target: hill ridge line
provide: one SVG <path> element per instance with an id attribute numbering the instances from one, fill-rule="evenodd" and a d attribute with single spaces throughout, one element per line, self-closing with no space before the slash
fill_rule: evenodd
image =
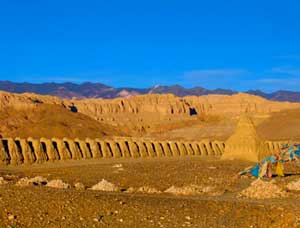
<path id="1" fill-rule="evenodd" d="M 0 81 L 0 90 L 8 92 L 21 94 L 24 93 L 33 93 L 41 95 L 47 95 L 56 96 L 60 98 L 65 98 L 70 99 L 75 98 L 79 99 L 92 98 L 104 98 L 108 99 L 121 97 L 122 98 L 136 95 L 153 94 L 173 94 L 179 97 L 192 96 L 200 96 L 213 94 L 226 95 L 232 95 L 240 92 L 228 89 L 219 88 L 211 90 L 198 86 L 189 89 L 179 85 L 165 86 L 157 85 L 149 88 L 113 87 L 100 83 L 85 82 L 80 84 L 70 82 L 60 83 L 51 82 L 39 83 Z M 279 101 L 300 102 L 300 91 L 279 90 L 271 93 L 266 93 L 260 90 L 249 90 L 242 92 L 249 94 L 259 96 L 270 100 Z"/>

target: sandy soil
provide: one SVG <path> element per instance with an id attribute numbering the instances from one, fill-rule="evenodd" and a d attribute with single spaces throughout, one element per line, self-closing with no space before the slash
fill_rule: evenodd
<path id="1" fill-rule="evenodd" d="M 0 176 L 10 179 L 9 184 L 0 186 L 0 227 L 202 227 L 230 227 L 234 228 L 249 227 L 255 228 L 290 227 L 300 227 L 300 207 L 298 203 L 299 194 L 295 192 L 289 193 L 288 197 L 284 198 L 265 200 L 246 199 L 236 197 L 240 192 L 249 186 L 253 179 L 249 178 L 236 178 L 236 173 L 252 163 L 213 160 L 196 157 L 186 157 L 184 158 L 124 159 L 90 160 L 51 163 L 40 165 L 0 168 Z M 144 186 L 152 187 L 162 192 L 172 186 L 183 187 L 191 184 L 209 187 L 213 190 L 198 195 L 178 196 L 165 193 L 159 194 L 151 194 L 116 192 L 106 192 L 86 190 L 66 189 L 55 189 L 39 186 L 19 187 L 14 184 L 21 177 L 34 177 L 38 175 L 45 176 L 48 180 L 60 179 L 72 185 L 77 182 L 81 182 L 89 188 L 104 179 L 114 184 L 125 190 L 131 187 L 138 188 Z M 291 181 L 299 179 L 300 165 L 286 166 L 287 177 L 282 178 L 274 177 L 279 186 L 284 186 Z"/>

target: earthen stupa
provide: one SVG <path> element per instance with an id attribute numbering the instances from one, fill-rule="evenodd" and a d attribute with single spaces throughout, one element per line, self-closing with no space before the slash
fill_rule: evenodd
<path id="1" fill-rule="evenodd" d="M 258 135 L 255 127 L 253 123 L 249 117 L 245 115 L 242 115 L 238 123 L 235 131 L 233 135 L 226 141 L 224 154 L 222 156 L 222 160 L 240 160 L 257 162 L 265 156 L 266 150 L 265 145 L 262 139 Z"/>

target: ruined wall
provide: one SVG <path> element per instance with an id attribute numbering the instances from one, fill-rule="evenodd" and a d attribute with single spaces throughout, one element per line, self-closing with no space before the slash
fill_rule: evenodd
<path id="1" fill-rule="evenodd" d="M 77 159 L 89 159 L 94 158 L 98 159 L 111 158 L 132 158 L 163 157 L 186 156 L 219 156 L 224 152 L 225 146 L 223 142 L 217 141 L 184 142 L 182 141 L 153 141 L 149 139 L 139 138 L 125 138 L 106 139 L 89 139 L 84 140 L 63 138 L 63 139 L 56 138 L 48 139 L 44 138 L 38 139 L 29 138 L 27 139 L 13 138 L 0 139 L 0 165 L 14 165 L 40 163 L 51 161 Z"/>
<path id="2" fill-rule="evenodd" d="M 206 140 L 200 141 L 152 141 L 148 139 L 140 138 L 119 138 L 103 140 L 104 139 L 89 139 L 83 140 L 77 139 L 73 140 L 65 138 L 61 139 L 56 138 L 48 139 L 45 138 L 37 139 L 30 138 L 26 139 L 15 138 L 17 139 L 8 138 L 6 139 L 0 139 L 0 165 L 15 165 L 39 163 L 43 163 L 48 161 L 52 161 L 76 159 L 86 159 L 125 158 L 136 158 L 167 157 L 198 156 L 210 156 L 219 157 L 225 152 L 225 143 L 220 141 L 210 141 Z M 281 144 L 288 143 L 284 141 L 276 142 L 267 141 L 266 143 L 267 153 L 274 153 L 280 149 Z"/>

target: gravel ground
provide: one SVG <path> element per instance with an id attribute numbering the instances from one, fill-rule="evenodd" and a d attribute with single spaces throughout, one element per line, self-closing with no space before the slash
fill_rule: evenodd
<path id="1" fill-rule="evenodd" d="M 236 178 L 235 174 L 245 167 L 252 164 L 247 163 L 212 160 L 195 157 L 191 158 L 126 159 L 114 159 L 61 162 L 30 166 L 0 168 L 0 174 L 10 183 L 0 186 L 0 227 L 197 227 L 201 228 L 212 227 L 248 228 L 300 227 L 300 207 L 298 203 L 299 194 L 295 192 L 289 192 L 289 197 L 264 200 L 242 198 L 236 197 L 242 190 L 250 186 L 253 179 L 249 178 Z M 211 190 L 195 194 L 183 196 L 164 193 L 158 194 L 151 194 L 116 192 L 108 192 L 85 190 L 49 188 L 43 185 L 22 187 L 14 185 L 21 177 L 33 177 L 38 176 L 45 176 L 49 180 L 60 179 L 71 185 L 78 182 L 82 183 L 89 188 L 104 179 L 118 186 L 123 191 L 131 187 L 138 188 L 145 186 L 157 189 L 162 192 L 172 186 L 182 187 L 190 185 L 204 186 Z M 283 178 L 275 177 L 275 183 L 284 188 L 288 183 L 299 179 L 300 166 L 296 164 L 285 168 L 289 175 Z"/>

